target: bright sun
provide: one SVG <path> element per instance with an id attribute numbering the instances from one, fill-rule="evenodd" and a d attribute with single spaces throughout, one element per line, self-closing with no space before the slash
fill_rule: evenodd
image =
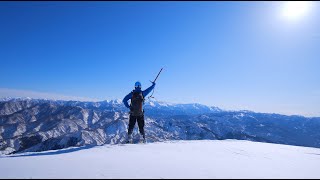
<path id="1" fill-rule="evenodd" d="M 283 15 L 286 19 L 291 20 L 295 20 L 300 18 L 306 14 L 310 9 L 311 3 L 310 1 L 289 1 L 284 3 L 283 11 Z"/>

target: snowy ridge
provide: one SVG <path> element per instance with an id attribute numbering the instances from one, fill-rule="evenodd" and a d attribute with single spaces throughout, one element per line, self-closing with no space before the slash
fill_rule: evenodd
<path id="1" fill-rule="evenodd" d="M 177 178 L 181 179 L 200 178 L 248 178 L 252 179 L 277 178 L 290 178 L 297 179 L 320 178 L 320 149 L 276 144 L 254 142 L 241 140 L 224 140 L 220 141 L 214 140 L 200 140 L 196 141 L 171 141 L 147 144 L 119 145 L 87 146 L 76 148 L 67 148 L 63 150 L 55 150 L 33 153 L 25 153 L 0 157 L 0 167 L 1 171 L 0 178 L 4 178 L 8 179 L 15 178 L 89 178 L 113 178 L 117 179 L 121 178 Z"/>

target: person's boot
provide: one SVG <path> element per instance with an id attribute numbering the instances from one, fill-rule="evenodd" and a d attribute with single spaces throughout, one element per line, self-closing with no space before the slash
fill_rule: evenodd
<path id="1" fill-rule="evenodd" d="M 133 138 L 131 133 L 130 135 L 127 136 L 127 140 L 126 143 L 132 143 L 133 142 Z"/>
<path id="2" fill-rule="evenodd" d="M 140 143 L 146 143 L 146 139 L 144 134 L 140 134 Z"/>

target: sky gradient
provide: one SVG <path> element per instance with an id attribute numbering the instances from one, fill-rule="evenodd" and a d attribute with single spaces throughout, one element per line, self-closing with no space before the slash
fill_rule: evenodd
<path id="1" fill-rule="evenodd" d="M 34 92 L 58 94 L 68 97 L 86 97 L 90 99 L 121 99 L 133 89 L 135 81 L 140 80 L 143 90 L 152 84 L 148 81 L 154 79 L 161 67 L 165 67 L 157 82 L 154 95 L 157 100 L 178 103 L 199 103 L 231 110 L 245 109 L 260 112 L 269 112 L 285 114 L 296 114 L 308 116 L 320 116 L 320 30 L 320 21 L 319 2 L 314 2 L 309 12 L 302 18 L 295 21 L 286 20 L 280 15 L 284 2 L 0 2 L 0 61 L 1 65 L 0 78 L 0 97 L 19 92 Z"/>

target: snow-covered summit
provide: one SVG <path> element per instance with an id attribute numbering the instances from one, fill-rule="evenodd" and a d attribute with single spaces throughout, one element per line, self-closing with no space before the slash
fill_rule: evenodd
<path id="1" fill-rule="evenodd" d="M 242 178 L 246 179 L 283 178 L 303 179 L 314 178 L 320 178 L 320 149 L 276 144 L 253 142 L 249 141 L 229 140 L 217 141 L 219 140 L 199 140 L 197 141 L 173 141 L 145 144 L 119 145 L 109 145 L 90 147 L 69 148 L 61 150 L 55 150 L 33 153 L 26 153 L 0 157 L 0 167 L 1 171 L 0 178 L 10 179 L 13 178 L 76 178 L 74 179 L 83 178 L 111 178 L 115 179 L 124 178 L 154 178 L 159 179 L 176 178 L 180 179 L 201 178 Z"/>

